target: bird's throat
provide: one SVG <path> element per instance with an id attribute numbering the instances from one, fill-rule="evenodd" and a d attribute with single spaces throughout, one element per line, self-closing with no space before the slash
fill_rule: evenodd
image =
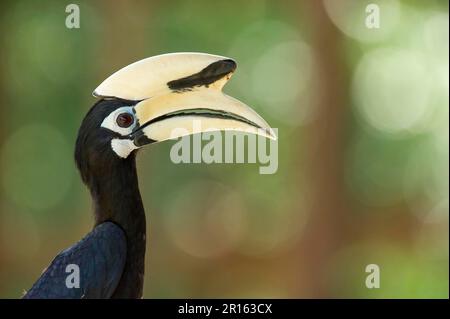
<path id="1" fill-rule="evenodd" d="M 135 158 L 134 153 L 125 159 L 121 159 L 117 158 L 106 163 L 92 172 L 93 175 L 88 184 L 91 192 L 95 207 L 95 226 L 107 221 L 112 221 L 123 229 L 127 238 L 127 258 L 123 275 L 113 296 L 119 298 L 142 298 L 146 241 L 146 225 L 145 214 L 140 194 L 136 169 Z"/>

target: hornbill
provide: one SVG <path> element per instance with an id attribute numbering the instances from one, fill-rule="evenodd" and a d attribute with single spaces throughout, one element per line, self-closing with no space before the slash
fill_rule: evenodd
<path id="1" fill-rule="evenodd" d="M 135 160 L 137 151 L 142 146 L 195 133 L 193 126 L 194 120 L 201 121 L 201 131 L 233 130 L 250 132 L 274 139 L 275 135 L 269 126 L 258 114 L 245 104 L 222 93 L 222 88 L 236 69 L 236 61 L 225 57 L 201 53 L 173 53 L 146 58 L 125 67 L 110 76 L 95 89 L 93 96 L 101 98 L 86 114 L 79 129 L 75 150 L 75 160 L 83 181 L 89 189 L 94 205 L 95 224 L 93 230 L 80 241 L 57 255 L 50 265 L 23 298 L 141 298 L 143 293 L 145 251 L 146 247 L 146 223 L 144 209 L 139 191 Z M 76 265 L 79 271 L 79 286 L 67 286 L 68 265 Z"/>

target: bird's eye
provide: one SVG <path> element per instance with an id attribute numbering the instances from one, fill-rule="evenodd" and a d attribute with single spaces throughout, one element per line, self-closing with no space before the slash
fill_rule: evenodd
<path id="1" fill-rule="evenodd" d="M 134 116 L 129 113 L 124 112 L 119 114 L 116 119 L 116 122 L 119 127 L 126 128 L 130 127 L 134 122 Z"/>

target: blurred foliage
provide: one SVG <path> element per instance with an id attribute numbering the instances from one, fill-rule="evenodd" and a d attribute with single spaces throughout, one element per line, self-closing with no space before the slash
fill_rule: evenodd
<path id="1" fill-rule="evenodd" d="M 76 1 L 81 11 L 81 29 L 65 28 L 65 7 L 70 1 L 2 1 L 1 15 L 0 202 L 0 297 L 16 298 L 33 283 L 57 252 L 78 241 L 92 226 L 90 198 L 74 167 L 72 150 L 81 119 L 95 100 L 90 93 L 101 81 L 117 69 L 139 59 L 166 52 L 197 51 L 234 57 L 240 67 L 225 90 L 255 108 L 279 133 L 279 168 L 275 175 L 259 175 L 256 164 L 173 165 L 168 156 L 173 141 L 154 145 L 142 151 L 138 158 L 139 174 L 150 234 L 148 244 L 144 297 L 273 297 L 448 298 L 448 233 L 449 151 L 448 138 L 449 72 L 448 1 L 374 1 L 268 1 Z M 375 263 L 381 267 L 381 289 L 365 289 L 365 265 Z M 380 5 L 381 29 L 367 29 L 364 24 L 366 4 L 373 3 Z"/>

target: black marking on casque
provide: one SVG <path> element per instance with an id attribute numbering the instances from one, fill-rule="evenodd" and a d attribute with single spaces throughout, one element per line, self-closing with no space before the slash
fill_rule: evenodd
<path id="1" fill-rule="evenodd" d="M 182 78 L 168 82 L 167 84 L 170 89 L 177 92 L 191 91 L 194 87 L 199 86 L 205 86 L 207 87 L 211 84 L 217 81 L 235 70 L 237 66 L 236 62 L 230 59 L 225 59 L 227 60 L 222 60 L 212 63 L 199 72 L 195 74 Z"/>

